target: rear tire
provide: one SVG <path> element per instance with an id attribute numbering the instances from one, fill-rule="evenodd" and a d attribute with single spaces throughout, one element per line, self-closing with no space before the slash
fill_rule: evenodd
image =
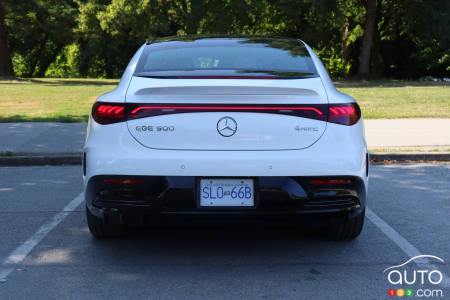
<path id="1" fill-rule="evenodd" d="M 93 237 L 97 239 L 114 238 L 123 236 L 123 226 L 119 224 L 106 223 L 103 219 L 96 216 L 91 213 L 86 206 L 86 214 L 88 226 L 89 230 Z"/>
<path id="2" fill-rule="evenodd" d="M 332 219 L 328 227 L 328 238 L 335 240 L 348 240 L 353 239 L 359 236 L 363 227 L 365 215 L 365 209 L 361 213 L 356 216 L 352 217 L 347 217 Z"/>

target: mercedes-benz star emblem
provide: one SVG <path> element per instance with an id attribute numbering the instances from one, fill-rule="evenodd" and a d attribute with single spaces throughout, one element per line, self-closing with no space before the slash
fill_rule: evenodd
<path id="1" fill-rule="evenodd" d="M 227 117 L 223 117 L 218 121 L 217 126 L 217 130 L 221 135 L 225 137 L 229 137 L 235 134 L 237 130 L 237 123 L 233 118 L 226 116 Z"/>

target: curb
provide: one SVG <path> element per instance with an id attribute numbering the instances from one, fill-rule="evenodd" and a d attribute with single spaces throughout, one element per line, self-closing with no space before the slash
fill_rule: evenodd
<path id="1" fill-rule="evenodd" d="M 51 155 L 40 155 L 18 156 L 0 156 L 0 166 L 50 166 L 73 165 L 82 165 L 82 155 L 59 155 L 53 154 Z M 443 161 L 447 162 L 450 161 L 450 153 L 445 153 L 370 153 L 370 162 L 396 161 Z"/>
<path id="2" fill-rule="evenodd" d="M 444 162 L 450 161 L 450 153 L 446 152 L 444 153 L 369 153 L 370 161 L 378 162 L 389 161 L 446 161 Z"/>
<path id="3" fill-rule="evenodd" d="M 47 156 L 43 155 L 36 156 L 6 156 L 0 157 L 0 166 L 49 166 L 72 165 L 82 165 L 82 155 L 73 155 L 69 156 L 65 155 L 64 156 L 50 155 Z"/>

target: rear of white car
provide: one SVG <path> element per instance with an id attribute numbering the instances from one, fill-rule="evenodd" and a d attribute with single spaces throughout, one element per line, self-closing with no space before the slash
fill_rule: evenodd
<path id="1" fill-rule="evenodd" d="M 133 57 L 116 89 L 99 97 L 93 107 L 85 148 L 84 172 L 86 205 L 89 227 L 94 236 L 99 238 L 120 234 L 127 225 L 158 222 L 167 217 L 213 218 L 262 219 L 277 217 L 316 222 L 327 228 L 331 237 L 338 239 L 354 238 L 359 235 L 363 224 L 368 175 L 368 158 L 360 111 L 354 99 L 337 91 L 320 61 L 310 48 L 302 42 L 294 39 L 250 37 L 186 37 L 154 40 L 142 46 Z"/>

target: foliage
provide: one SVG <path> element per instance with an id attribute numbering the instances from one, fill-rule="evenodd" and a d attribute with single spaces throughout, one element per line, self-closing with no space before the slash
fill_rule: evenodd
<path id="1" fill-rule="evenodd" d="M 366 15 L 365 0 L 138 0 L 2 0 L 6 13 L 5 21 L 16 75 L 24 77 L 89 77 L 116 78 L 120 76 L 131 56 L 145 40 L 163 36 L 193 34 L 241 34 L 278 35 L 301 38 L 315 49 L 334 78 L 350 77 L 356 74 Z M 377 0 L 377 13 L 376 32 L 372 46 L 371 62 L 373 74 L 384 77 L 415 78 L 429 75 L 450 78 L 450 34 L 450 1 L 416 0 L 405 1 L 397 0 Z"/>
<path id="2" fill-rule="evenodd" d="M 4 4 L 6 12 L 5 22 L 8 29 L 9 43 L 13 53 L 13 62 L 18 76 L 30 77 L 37 76 L 42 77 L 49 66 L 66 45 L 70 44 L 74 40 L 73 29 L 76 25 L 74 19 L 77 13 L 76 5 L 71 0 L 34 0 L 28 1 L 6 0 Z"/>
<path id="3" fill-rule="evenodd" d="M 58 54 L 56 58 L 49 66 L 45 73 L 45 77 L 62 78 L 73 78 L 80 77 L 79 68 L 79 64 L 80 50 L 78 44 L 72 44 L 63 48 L 63 50 Z"/>
<path id="4" fill-rule="evenodd" d="M 332 78 L 345 78 L 349 76 L 351 66 L 350 62 L 344 60 L 342 56 L 341 51 L 334 48 L 329 49 L 325 48 L 319 50 L 315 49 L 317 55 L 322 58 L 322 61 L 329 73 Z"/>
<path id="5" fill-rule="evenodd" d="M 416 0 L 404 1 L 382 0 L 381 11 L 382 16 L 378 25 L 385 54 L 384 59 L 384 71 L 398 77 L 406 77 L 410 74 L 420 74 L 424 75 L 445 76 L 449 77 L 450 62 L 448 58 L 450 54 L 450 36 L 448 33 L 450 30 L 450 1 L 436 1 Z M 407 55 L 399 55 L 403 53 Z"/>

